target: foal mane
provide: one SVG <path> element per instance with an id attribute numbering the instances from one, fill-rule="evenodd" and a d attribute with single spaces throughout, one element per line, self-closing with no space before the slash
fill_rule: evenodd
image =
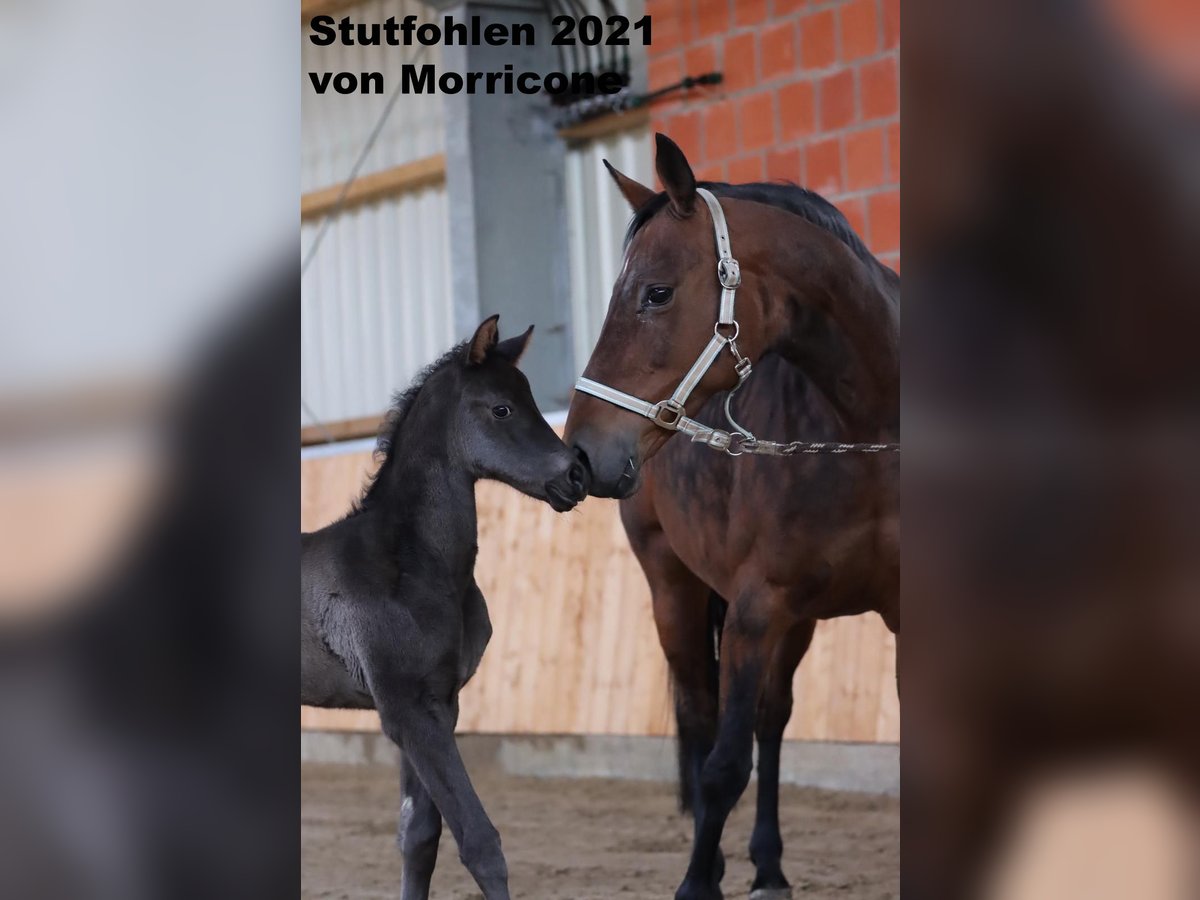
<path id="1" fill-rule="evenodd" d="M 390 406 L 381 423 L 373 456 L 381 462 L 374 475 L 369 478 L 359 499 L 354 503 L 350 515 L 360 512 L 365 508 L 389 463 L 392 451 L 397 444 L 400 433 L 420 391 L 433 375 L 444 368 L 463 359 L 466 352 L 467 340 L 455 345 L 438 358 L 420 370 L 407 387 L 394 393 Z"/>
<path id="2" fill-rule="evenodd" d="M 697 182 L 698 186 L 709 190 L 715 195 L 761 203 L 790 212 L 821 228 L 840 240 L 864 263 L 881 268 L 892 278 L 897 278 L 892 270 L 879 261 L 855 232 L 843 213 L 827 200 L 815 192 L 790 182 L 763 182 L 740 184 L 732 184 L 721 182 Z M 636 211 L 629 224 L 625 237 L 626 246 L 643 226 L 668 204 L 669 198 L 665 192 L 660 192 Z"/>

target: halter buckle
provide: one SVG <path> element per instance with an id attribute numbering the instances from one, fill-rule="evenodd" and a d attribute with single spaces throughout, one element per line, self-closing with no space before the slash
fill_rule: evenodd
<path id="1" fill-rule="evenodd" d="M 680 420 L 684 414 L 684 409 L 682 405 L 671 399 L 662 401 L 654 407 L 652 419 L 655 423 L 668 430 L 677 430 Z"/>
<path id="2" fill-rule="evenodd" d="M 717 268 L 718 276 L 722 287 L 732 290 L 740 286 L 741 282 L 740 266 L 737 260 L 731 257 L 719 259 Z"/>

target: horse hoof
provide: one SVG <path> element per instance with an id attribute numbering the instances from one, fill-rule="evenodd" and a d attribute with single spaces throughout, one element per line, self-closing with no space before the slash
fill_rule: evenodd
<path id="1" fill-rule="evenodd" d="M 781 888 L 759 888 L 752 891 L 749 896 L 749 900 L 792 900 L 793 895 L 791 887 L 785 887 Z"/>

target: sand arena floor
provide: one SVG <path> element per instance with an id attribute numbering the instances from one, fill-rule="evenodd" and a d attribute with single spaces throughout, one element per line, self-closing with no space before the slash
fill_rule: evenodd
<path id="1" fill-rule="evenodd" d="M 655 900 L 672 897 L 686 867 L 691 831 L 690 821 L 677 813 L 673 784 L 595 779 L 540 779 L 515 777 L 487 769 L 471 773 L 486 808 L 500 831 L 510 871 L 511 894 L 519 900 Z M 401 859 L 395 844 L 398 804 L 398 772 L 388 765 L 304 764 L 302 779 L 302 897 L 308 900 L 359 900 L 399 897 Z M 897 798 L 784 786 L 781 793 L 781 822 L 785 847 L 784 868 L 799 900 L 884 900 L 899 897 L 899 802 Z M 726 829 L 723 845 L 728 861 L 723 887 L 727 898 L 746 897 L 754 872 L 746 854 L 754 810 L 752 782 Z M 431 893 L 436 900 L 465 900 L 482 896 L 458 859 L 453 839 L 444 831 Z"/>

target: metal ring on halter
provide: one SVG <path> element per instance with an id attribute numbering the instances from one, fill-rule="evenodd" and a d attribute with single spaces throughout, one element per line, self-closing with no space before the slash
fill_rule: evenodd
<path id="1" fill-rule="evenodd" d="M 747 452 L 751 453 L 758 440 L 751 435 L 744 434 L 740 432 L 732 432 L 730 436 L 729 446 L 725 448 L 725 452 L 732 457 L 740 456 Z"/>
<path id="2" fill-rule="evenodd" d="M 723 323 L 717 322 L 714 326 L 714 334 L 719 337 L 723 338 L 728 343 L 735 342 L 740 334 L 740 325 L 735 319 L 732 323 Z M 721 330 L 724 324 L 724 328 L 732 324 L 733 330 L 733 334 L 729 336 L 724 335 Z"/>

